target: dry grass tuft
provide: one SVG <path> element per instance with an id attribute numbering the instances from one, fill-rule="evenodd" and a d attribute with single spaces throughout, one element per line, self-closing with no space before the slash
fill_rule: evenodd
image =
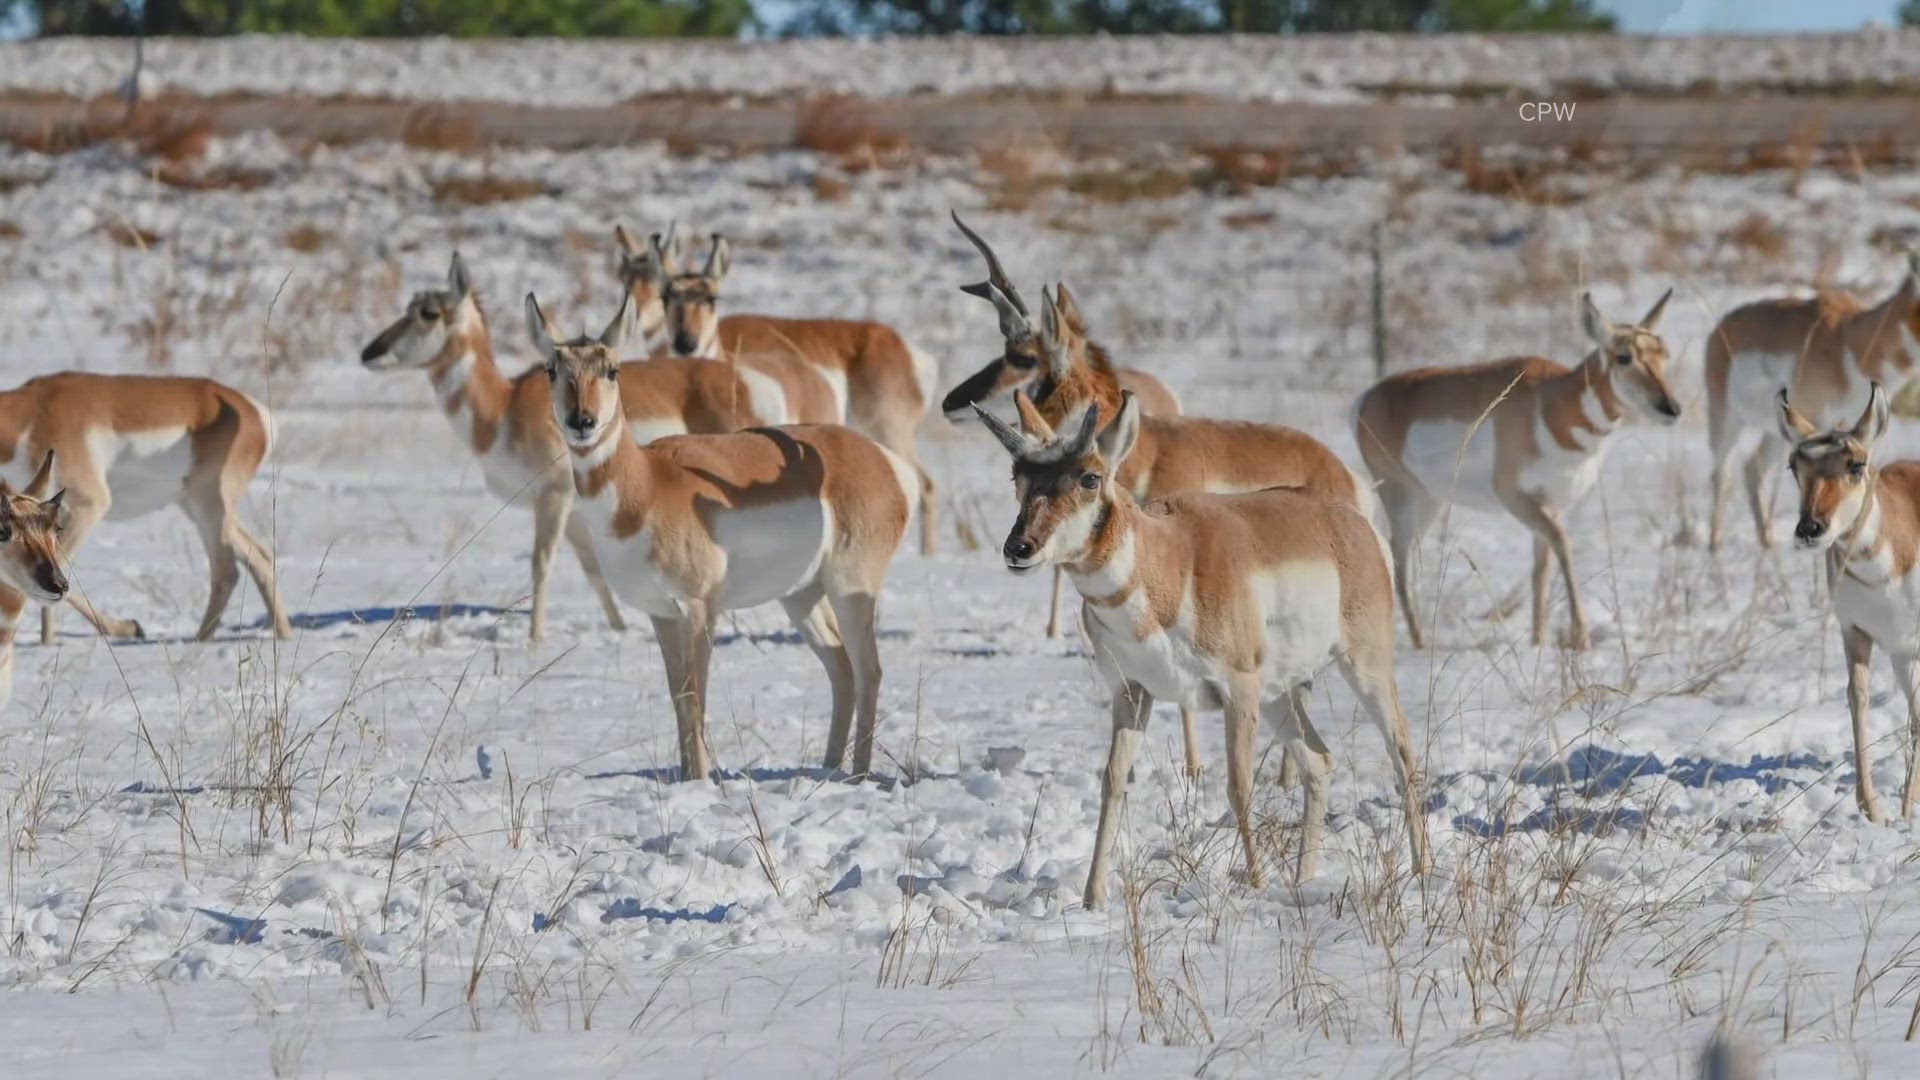
<path id="1" fill-rule="evenodd" d="M 163 238 L 158 234 L 123 221 L 116 221 L 101 226 L 98 231 L 109 238 L 112 242 L 122 247 L 144 250 L 151 249 L 159 245 Z"/>
<path id="2" fill-rule="evenodd" d="M 265 187 L 274 180 L 274 174 L 268 170 L 235 166 L 225 166 L 209 169 L 198 169 L 182 164 L 169 162 L 157 166 L 151 174 L 156 181 L 181 190 L 198 191 L 253 191 Z"/>
<path id="3" fill-rule="evenodd" d="M 1721 233 L 1722 241 L 1764 259 L 1775 259 L 1784 254 L 1787 247 L 1787 239 L 1783 231 L 1768 218 L 1757 212 L 1751 212 L 1738 223 Z"/>
<path id="4" fill-rule="evenodd" d="M 0 240 L 8 240 L 17 239 L 24 236 L 24 230 L 15 222 L 8 219 L 0 219 Z"/>
<path id="5" fill-rule="evenodd" d="M 1222 216 L 1221 223 L 1225 227 L 1236 230 L 1245 230 L 1265 227 L 1272 224 L 1276 219 L 1276 213 L 1268 210 L 1250 210 L 1228 213 Z"/>
<path id="6" fill-rule="evenodd" d="M 816 199 L 825 202 L 838 202 L 846 197 L 850 189 L 849 182 L 824 171 L 814 173 L 811 182 L 811 189 Z"/>
<path id="7" fill-rule="evenodd" d="M 401 141 L 410 147 L 454 153 L 466 153 L 477 149 L 481 143 L 477 124 L 466 109 L 443 105 L 425 105 L 408 112 L 402 131 Z"/>
<path id="8" fill-rule="evenodd" d="M 177 118 L 160 114 L 145 121 L 138 114 L 130 126 L 130 134 L 134 139 L 141 155 L 178 165 L 201 160 L 209 147 L 213 136 L 213 125 L 204 117 Z"/>
<path id="9" fill-rule="evenodd" d="M 436 202 L 481 206 L 521 200 L 541 196 L 559 196 L 561 189 L 534 179 L 484 175 L 476 177 L 442 177 L 431 181 L 432 195 Z"/>
<path id="10" fill-rule="evenodd" d="M 309 222 L 294 227 L 284 234 L 283 241 L 289 249 L 305 254 L 311 254 L 330 244 L 334 238 L 332 233 Z"/>
<path id="11" fill-rule="evenodd" d="M 904 132 L 882 120 L 871 104 L 846 95 L 831 95 L 806 101 L 798 111 L 793 143 L 798 148 L 840 157 L 895 155 L 907 149 L 909 141 Z"/>

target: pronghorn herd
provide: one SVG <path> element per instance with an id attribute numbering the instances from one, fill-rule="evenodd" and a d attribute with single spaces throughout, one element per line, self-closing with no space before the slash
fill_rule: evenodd
<path id="1" fill-rule="evenodd" d="M 1671 289 L 1633 323 L 1613 322 L 1583 295 L 1579 321 L 1589 349 L 1565 363 L 1535 355 L 1397 372 L 1361 393 L 1352 414 L 1363 475 L 1314 437 L 1284 425 L 1195 417 L 1152 375 L 1117 365 L 1064 282 L 1045 287 L 1030 307 L 990 244 L 955 215 L 953 221 L 987 266 L 986 280 L 961 288 L 992 305 L 1000 349 L 940 401 L 949 422 L 980 422 L 1011 457 L 1016 509 L 1000 553 L 1010 571 L 1054 570 L 1049 636 L 1058 633 L 1064 585 L 1079 593 L 1081 635 L 1111 694 L 1112 737 L 1084 903 L 1101 906 L 1134 760 L 1156 699 L 1179 707 L 1188 774 L 1202 771 L 1195 710 L 1224 713 L 1227 793 L 1252 884 L 1263 880 L 1252 815 L 1256 733 L 1264 717 L 1284 748 L 1281 781 L 1303 786 L 1305 817 L 1294 875 L 1314 875 L 1328 806 L 1331 752 L 1306 711 L 1314 680 L 1336 667 L 1388 744 L 1415 873 L 1430 864 L 1420 767 L 1394 677 L 1396 603 L 1414 650 L 1430 644 L 1420 611 L 1419 542 L 1447 505 L 1503 511 L 1533 534 L 1532 641 L 1545 644 L 1553 571 L 1565 586 L 1569 649 L 1591 644 L 1565 515 L 1596 484 L 1611 436 L 1635 417 L 1670 424 L 1682 417 L 1659 327 Z M 454 253 L 442 288 L 421 291 L 361 351 L 367 369 L 420 369 L 497 499 L 534 510 L 530 639 L 547 639 L 547 586 L 562 536 L 580 561 L 613 629 L 623 630 L 622 602 L 647 614 L 664 663 L 683 780 L 714 774 L 704 715 L 718 613 L 777 601 L 827 671 L 832 710 L 823 763 L 861 777 L 874 771 L 881 676 L 877 607 L 889 568 L 915 516 L 924 553 L 938 538 L 936 490 L 914 440 L 936 393 L 936 364 L 893 328 L 876 322 L 722 313 L 730 246 L 715 234 L 695 258 L 671 228 L 644 241 L 617 225 L 618 308 L 601 334 L 563 335 L 531 293 L 523 317 L 539 365 L 517 375 L 502 371 L 471 273 Z M 1920 256 L 1892 296 L 1871 308 L 1833 299 L 1760 301 L 1732 310 L 1708 337 L 1705 370 L 1712 467 L 1711 545 L 1720 547 L 1729 464 L 1747 445 L 1746 488 L 1760 544 L 1768 544 L 1767 471 L 1785 461 L 1798 489 L 1798 545 L 1822 550 L 1847 662 L 1860 808 L 1879 823 L 1866 735 L 1867 665 L 1876 645 L 1887 652 L 1920 739 L 1920 461 L 1875 465 L 1871 452 L 1889 424 L 1887 383 L 1906 378 L 1920 358 Z M 260 590 L 275 637 L 291 635 L 269 552 L 238 519 L 238 503 L 272 446 L 272 417 L 255 399 L 212 380 L 66 373 L 36 378 L 0 396 L 0 703 L 11 693 L 14 640 L 28 601 L 41 604 L 43 644 L 64 599 L 105 636 L 142 637 L 140 625 L 101 613 L 69 564 L 94 526 L 179 504 L 198 528 L 210 562 L 209 596 L 197 637 L 212 637 L 244 567 Z M 1920 772 L 1910 759 L 1902 812 L 1920 796 Z"/>

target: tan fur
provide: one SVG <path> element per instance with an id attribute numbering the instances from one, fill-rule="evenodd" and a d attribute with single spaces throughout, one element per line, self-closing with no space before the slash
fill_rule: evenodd
<path id="1" fill-rule="evenodd" d="M 1548 556 L 1557 560 L 1568 595 L 1572 646 L 1584 649 L 1590 640 L 1578 595 L 1561 514 L 1583 491 L 1559 491 L 1533 471 L 1546 457 L 1563 462 L 1591 459 L 1619 423 L 1639 407 L 1676 419 L 1680 408 L 1665 377 L 1668 350 L 1654 329 L 1671 291 L 1636 325 L 1607 325 L 1588 299 L 1582 302 L 1589 336 L 1598 347 L 1573 369 L 1540 357 L 1519 357 L 1460 367 L 1426 367 L 1397 373 L 1381 380 L 1360 397 L 1354 416 L 1356 440 L 1387 512 L 1400 603 L 1414 647 L 1423 647 L 1423 634 L 1411 601 L 1415 593 L 1413 555 L 1425 530 L 1458 491 L 1484 485 L 1503 508 L 1535 534 L 1532 637 L 1535 645 L 1545 641 Z M 1485 475 L 1476 472 L 1482 460 L 1453 447 L 1458 463 L 1442 462 L 1448 481 L 1438 491 L 1416 474 L 1406 458 L 1413 429 L 1421 423 L 1458 425 L 1463 447 L 1467 431 L 1491 440 Z"/>
<path id="2" fill-rule="evenodd" d="M 570 520 L 573 487 L 562 440 L 554 429 L 548 379 L 540 366 L 509 378 L 497 366 L 488 320 L 457 253 L 450 264 L 448 288 L 415 293 L 403 315 L 384 330 L 362 351 L 363 362 L 376 369 L 415 365 L 429 376 L 443 409 L 470 450 L 484 460 L 499 448 L 525 478 L 494 494 L 533 506 L 535 521 L 530 642 L 537 644 L 544 638 L 547 584 L 560 539 L 564 535 L 584 568 L 612 628 L 625 629 L 625 622 L 584 538 Z M 746 386 L 728 366 L 674 358 L 630 361 L 619 385 L 625 416 L 636 425 L 679 427 L 694 433 L 727 432 L 762 422 L 752 411 Z M 433 351 L 411 363 L 401 357 L 412 340 Z"/>
<path id="3" fill-rule="evenodd" d="M 641 316 L 642 328 L 657 324 L 665 349 L 677 355 L 726 358 L 762 371 L 779 382 L 789 401 L 791 423 L 846 423 L 915 465 L 920 481 L 919 507 L 922 554 L 933 554 L 938 536 L 936 486 L 920 463 L 915 437 L 931 391 L 910 347 L 895 329 L 877 322 L 844 319 L 780 317 L 756 314 L 719 314 L 720 289 L 726 266 L 724 241 L 716 235 L 705 269 L 695 272 L 681 265 L 677 245 L 663 238 L 649 260 L 628 246 L 633 237 L 622 227 L 616 231 L 623 248 L 621 276 Z"/>
<path id="4" fill-rule="evenodd" d="M 213 636 L 238 578 L 236 561 L 244 563 L 262 594 L 276 637 L 290 637 L 291 627 L 274 584 L 271 556 L 239 521 L 236 508 L 269 449 L 269 420 L 250 397 L 218 382 L 205 378 L 67 373 L 37 377 L 0 396 L 0 465 L 13 461 L 17 453 L 38 462 L 50 451 L 57 453 L 56 483 L 65 489 L 67 520 L 61 554 L 70 561 L 116 500 L 134 493 L 112 490 L 108 473 L 111 463 L 96 460 L 92 439 L 102 436 L 132 436 L 147 432 L 183 431 L 191 446 L 186 479 L 164 504 L 181 506 L 198 527 L 212 569 L 209 601 L 196 635 L 203 641 Z M 103 635 L 144 637 L 138 622 L 106 616 L 95 609 L 81 588 L 66 597 Z M 51 642 L 54 631 L 54 607 L 42 612 L 42 642 Z"/>
<path id="5" fill-rule="evenodd" d="M 801 579 L 781 583 L 777 598 L 826 666 L 833 689 L 833 718 L 825 754 L 827 768 L 841 767 L 854 721 L 853 768 L 858 775 L 871 771 L 880 669 L 875 634 L 875 603 L 911 512 L 904 464 L 868 438 L 838 425 L 794 425 L 707 436 L 675 436 L 641 446 L 627 437 L 615 383 L 626 375 L 614 362 L 625 313 L 598 339 L 559 340 L 530 295 L 528 320 L 553 385 L 552 421 L 569 449 L 576 491 L 597 522 L 587 529 L 618 590 L 653 617 L 675 705 L 683 779 L 706 777 L 712 771 L 705 730 L 705 692 L 715 616 L 733 603 L 727 590 L 764 569 L 734 559 L 727 541 L 747 546 L 823 544 Z M 785 526 L 778 514 L 752 513 L 818 503 L 832 524 L 825 539 L 810 539 Z M 743 540 L 736 530 L 756 531 Z"/>
<path id="6" fill-rule="evenodd" d="M 1765 414 L 1742 409 L 1739 402 L 1768 400 L 1779 384 L 1759 361 L 1763 358 L 1792 358 L 1785 385 L 1794 406 L 1819 424 L 1839 421 L 1848 409 L 1857 409 L 1861 391 L 1870 380 L 1894 387 L 1914 370 L 1910 338 L 1920 337 L 1920 264 L 1910 258 L 1907 275 L 1891 295 L 1873 306 L 1842 294 L 1824 293 L 1808 298 L 1765 299 L 1738 306 L 1721 319 L 1707 339 L 1704 370 L 1713 465 L 1710 494 L 1709 546 L 1717 550 L 1723 537 L 1723 510 L 1732 478 L 1728 467 L 1746 436 L 1757 428 L 1761 435 L 1743 467 L 1745 485 L 1758 541 L 1764 547 L 1771 545 L 1769 480 L 1785 448 L 1775 441 Z"/>
<path id="7" fill-rule="evenodd" d="M 1920 582 L 1913 575 L 1920 558 L 1920 461 L 1897 461 L 1875 469 L 1871 451 L 1888 424 L 1887 395 L 1877 381 L 1870 385 L 1867 407 L 1853 424 L 1823 431 L 1790 403 L 1783 387 L 1776 400 L 1780 434 L 1793 445 L 1788 467 L 1801 495 L 1795 538 L 1802 547 L 1824 549 L 1829 597 L 1839 627 L 1848 673 L 1847 701 L 1853 736 L 1857 802 L 1865 816 L 1875 824 L 1884 822 L 1875 790 L 1867 727 L 1871 659 L 1876 646 L 1884 650 L 1907 705 L 1907 775 L 1901 797 L 1902 816 L 1911 818 L 1916 800 L 1920 800 L 1920 648 L 1915 645 L 1920 615 Z"/>
<path id="8" fill-rule="evenodd" d="M 25 491 L 16 493 L 4 480 L 0 480 L 0 707 L 8 703 L 12 697 L 14 650 L 20 620 L 29 599 L 56 605 L 68 591 L 68 580 L 62 568 L 61 537 L 66 521 L 65 492 L 48 495 L 55 452 L 48 450 L 39 469 Z"/>
<path id="9" fill-rule="evenodd" d="M 1117 477 L 1141 432 L 1137 407 L 1129 397 L 1110 426 L 1100 430 L 1096 406 L 1055 433 L 1019 393 L 1024 434 L 981 412 L 981 417 L 1012 454 L 1020 509 L 1003 548 L 1009 566 L 1023 571 L 1049 559 L 1068 570 L 1082 596 L 1090 645 L 1113 690 L 1115 735 L 1102 785 L 1102 810 L 1084 902 L 1094 908 L 1104 903 L 1109 860 L 1135 752 L 1158 683 L 1176 679 L 1180 705 L 1219 707 L 1226 713 L 1229 799 L 1237 818 L 1250 880 L 1258 888 L 1262 874 L 1250 831 L 1253 730 L 1264 713 L 1278 728 L 1289 758 L 1299 765 L 1308 795 L 1298 876 L 1313 874 L 1325 815 L 1330 754 L 1304 712 L 1305 687 L 1318 669 L 1337 663 L 1386 739 L 1399 777 L 1416 874 L 1426 865 L 1424 813 L 1411 742 L 1393 678 L 1392 588 L 1387 562 L 1372 524 L 1345 498 L 1288 486 L 1232 495 L 1188 493 L 1140 502 Z M 1328 573 L 1338 578 L 1333 610 L 1314 610 L 1298 583 Z M 1300 608 L 1270 611 L 1275 580 L 1287 581 Z M 1137 647 L 1157 642 L 1145 655 L 1178 655 L 1168 666 L 1143 667 Z"/>

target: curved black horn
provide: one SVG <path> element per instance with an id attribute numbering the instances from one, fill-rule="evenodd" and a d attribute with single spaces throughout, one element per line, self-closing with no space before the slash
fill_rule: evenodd
<path id="1" fill-rule="evenodd" d="M 985 299 L 992 300 L 991 289 L 998 289 L 1014 306 L 1022 316 L 1029 315 L 1029 310 L 1006 274 L 992 249 L 983 239 L 960 219 L 956 211 L 949 210 L 954 223 L 980 252 L 987 263 L 989 276 L 987 280 L 979 283 L 960 286 L 961 291 Z"/>

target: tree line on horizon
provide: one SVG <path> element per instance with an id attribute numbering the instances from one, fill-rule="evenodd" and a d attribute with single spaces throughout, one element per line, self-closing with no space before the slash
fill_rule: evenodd
<path id="1" fill-rule="evenodd" d="M 1602 32 L 1614 30 L 1614 20 L 1588 0 L 779 0 L 758 11 L 752 0 L 0 0 L 0 26 L 11 25 L 42 36 L 205 36 L 255 32 L 351 37 L 741 37 L 964 34 L 1007 35 L 1399 32 Z"/>

